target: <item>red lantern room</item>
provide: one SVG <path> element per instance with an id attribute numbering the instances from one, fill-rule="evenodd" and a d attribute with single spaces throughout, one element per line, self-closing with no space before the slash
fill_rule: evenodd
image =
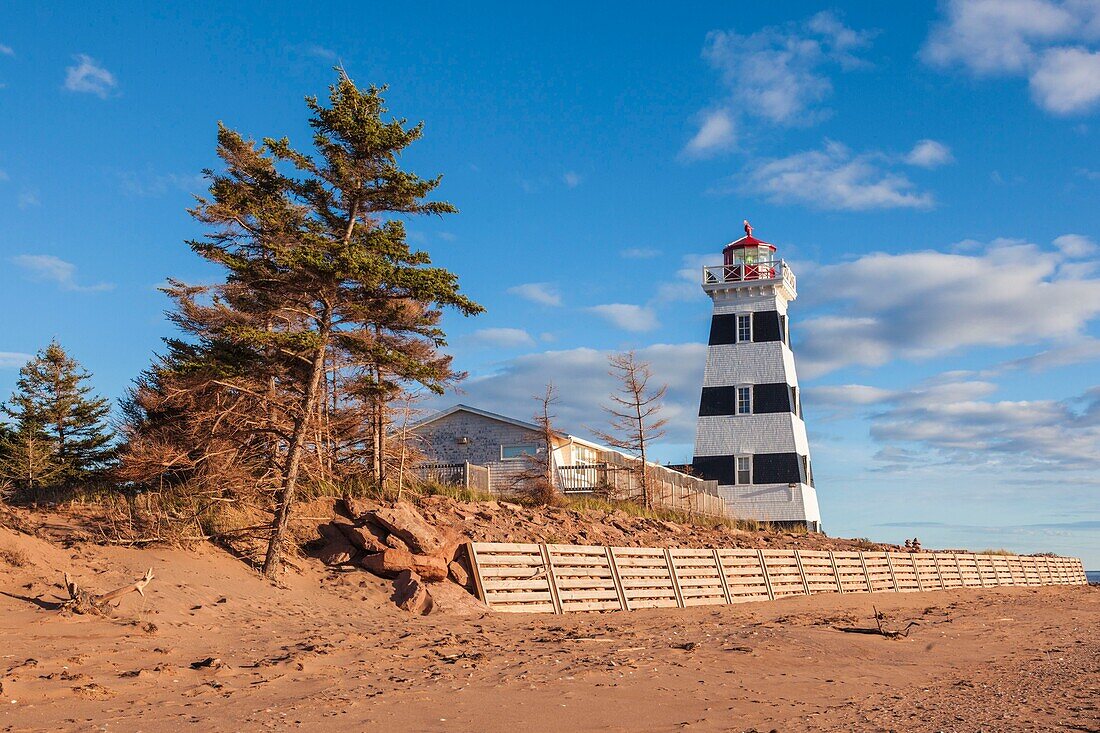
<path id="1" fill-rule="evenodd" d="M 751 224 L 745 219 L 744 224 L 745 236 L 727 245 L 723 250 L 724 264 L 730 273 L 729 267 L 735 268 L 736 277 L 732 278 L 727 275 L 727 279 L 745 280 L 768 279 L 774 278 L 777 264 L 775 257 L 776 247 L 753 236 Z"/>

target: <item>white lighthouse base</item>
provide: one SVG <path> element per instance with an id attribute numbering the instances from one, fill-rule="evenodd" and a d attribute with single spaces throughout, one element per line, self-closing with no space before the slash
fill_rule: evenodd
<path id="1" fill-rule="evenodd" d="M 720 485 L 719 492 L 734 518 L 749 518 L 784 526 L 802 526 L 811 531 L 821 531 L 821 519 L 815 487 L 801 484 L 774 484 Z"/>

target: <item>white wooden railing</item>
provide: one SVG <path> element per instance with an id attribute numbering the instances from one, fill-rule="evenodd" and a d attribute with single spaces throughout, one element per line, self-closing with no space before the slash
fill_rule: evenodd
<path id="1" fill-rule="evenodd" d="M 707 266 L 703 267 L 703 285 L 709 285 L 727 283 L 735 283 L 756 281 L 783 280 L 792 290 L 796 289 L 796 279 L 794 273 L 784 260 L 772 260 L 753 263 L 741 263 L 726 265 Z"/>

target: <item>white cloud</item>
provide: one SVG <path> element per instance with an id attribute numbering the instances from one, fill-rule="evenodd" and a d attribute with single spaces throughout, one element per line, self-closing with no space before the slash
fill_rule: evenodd
<path id="1" fill-rule="evenodd" d="M 1059 266 L 1060 255 L 1019 240 L 997 240 L 972 254 L 927 251 L 894 255 L 881 253 L 868 254 L 851 262 L 824 265 L 799 281 L 804 298 L 827 312 L 796 324 L 800 372 L 810 377 L 852 365 L 879 366 L 898 359 L 926 359 L 969 347 L 998 347 L 1048 343 L 1078 338 L 1089 321 L 1100 315 L 1100 279 L 1064 276 Z"/>
<path id="2" fill-rule="evenodd" d="M 606 428 L 606 417 L 599 406 L 609 402 L 609 396 L 617 387 L 615 379 L 608 374 L 608 352 L 589 348 L 578 348 L 522 355 L 503 363 L 497 373 L 469 378 L 459 385 L 459 398 L 449 395 L 434 399 L 432 407 L 445 408 L 457 401 L 528 421 L 538 408 L 534 396 L 542 394 L 547 384 L 553 382 L 557 387 L 559 401 L 555 406 L 556 428 L 578 436 L 588 434 L 590 429 Z M 707 347 L 701 343 L 657 344 L 638 349 L 635 357 L 650 364 L 653 372 L 652 385 L 668 384 L 662 416 L 669 419 L 665 442 L 690 445 L 693 438 Z"/>
<path id="3" fill-rule="evenodd" d="M 320 45 L 312 44 L 314 45 L 307 45 L 304 50 L 308 54 L 325 60 L 332 61 L 337 60 L 337 53 L 333 50 Z"/>
<path id="4" fill-rule="evenodd" d="M 27 271 L 33 280 L 54 283 L 64 290 L 87 292 L 96 292 L 114 289 L 114 285 L 109 283 L 103 283 L 87 286 L 78 284 L 76 280 L 77 268 L 74 264 L 51 255 L 20 255 L 11 259 L 13 263 Z"/>
<path id="5" fill-rule="evenodd" d="M 867 406 L 881 403 L 893 397 L 895 393 L 893 391 L 866 385 L 856 384 L 811 387 L 805 390 L 805 397 L 807 401 L 811 400 L 818 405 L 845 406 Z"/>
<path id="6" fill-rule="evenodd" d="M 1033 100 L 1049 112 L 1062 115 L 1085 111 L 1100 100 L 1100 83 L 1097 79 L 1100 56 L 1084 46 L 1100 42 L 1100 3 L 1089 0 L 953 0 L 945 5 L 946 17 L 934 26 L 921 52 L 925 63 L 943 68 L 959 66 L 976 76 L 1011 75 L 1029 77 Z"/>
<path id="7" fill-rule="evenodd" d="M 628 248 L 620 251 L 620 256 L 627 259 L 649 259 L 657 257 L 661 255 L 661 251 L 653 248 Z"/>
<path id="8" fill-rule="evenodd" d="M 587 309 L 587 310 L 604 319 L 615 326 L 624 330 L 635 332 L 642 332 L 652 330 L 658 327 L 656 315 L 652 308 L 631 304 L 614 303 L 594 306 Z"/>
<path id="9" fill-rule="evenodd" d="M 0 169 L 0 182 L 4 182 L 10 180 L 10 178 L 8 174 L 4 170 Z"/>
<path id="10" fill-rule="evenodd" d="M 1069 470 L 1100 468 L 1100 387 L 1068 400 L 993 401 L 981 399 L 997 388 L 985 382 L 964 382 L 929 386 L 893 395 L 888 408 L 871 416 L 871 436 L 883 443 L 915 443 L 929 448 L 944 460 L 957 464 L 1002 465 L 1014 470 L 1039 467 Z"/>
<path id="11" fill-rule="evenodd" d="M 118 171 L 116 174 L 123 192 L 129 195 L 141 197 L 154 197 L 161 196 L 171 190 L 194 194 L 204 192 L 210 183 L 200 174 L 155 173 L 150 170 L 142 173 L 134 171 Z"/>
<path id="12" fill-rule="evenodd" d="M 927 168 L 935 168 L 953 162 L 954 159 L 949 148 L 942 143 L 928 139 L 924 139 L 917 142 L 908 154 L 904 157 L 905 162 L 911 165 Z"/>
<path id="13" fill-rule="evenodd" d="M 1087 257 L 1096 253 L 1098 249 L 1098 245 L 1088 237 L 1080 234 L 1068 234 L 1057 237 L 1053 240 L 1053 244 L 1064 255 L 1069 258 L 1080 258 Z"/>
<path id="14" fill-rule="evenodd" d="M 1033 96 L 1040 106 L 1056 114 L 1064 115 L 1086 111 L 1100 101 L 1100 52 L 1091 52 L 1078 48 L 1058 48 L 1045 51 L 1030 78 L 1030 85 Z"/>
<path id="15" fill-rule="evenodd" d="M 705 298 L 704 293 L 700 287 L 703 267 L 721 264 L 720 255 L 713 254 L 687 254 L 682 256 L 680 268 L 676 272 L 676 279 L 671 281 L 659 284 L 656 298 L 657 302 L 666 302 L 689 301 Z"/>
<path id="16" fill-rule="evenodd" d="M 19 209 L 24 210 L 41 204 L 37 190 L 31 189 L 25 189 L 20 192 L 17 198 L 17 205 Z"/>
<path id="17" fill-rule="evenodd" d="M 568 188 L 576 188 L 582 181 L 582 177 L 577 173 L 573 171 L 568 171 L 563 174 L 562 179 L 565 184 Z"/>
<path id="18" fill-rule="evenodd" d="M 827 140 L 823 149 L 794 154 L 783 158 L 763 161 L 750 166 L 739 188 L 745 194 L 758 193 L 777 203 L 799 202 L 818 209 L 859 210 L 901 208 L 927 209 L 935 205 L 931 193 L 916 191 L 913 183 L 902 174 L 885 169 L 888 157 L 879 153 L 853 154 L 845 145 Z"/>
<path id="19" fill-rule="evenodd" d="M 1024 71 L 1034 60 L 1033 44 L 1068 37 L 1076 25 L 1074 16 L 1064 5 L 1046 0 L 952 0 L 946 4 L 946 18 L 934 27 L 922 50 L 922 57 L 929 64 L 940 66 L 962 64 L 976 74 L 988 74 Z"/>
<path id="20" fill-rule="evenodd" d="M 0 44 L 0 55 L 11 56 L 15 55 L 13 48 L 4 44 Z"/>
<path id="21" fill-rule="evenodd" d="M 703 157 L 718 152 L 732 149 L 736 143 L 735 123 L 731 115 L 727 110 L 719 109 L 704 114 L 698 131 L 686 145 L 683 152 L 687 157 Z"/>
<path id="22" fill-rule="evenodd" d="M 524 329 L 502 328 L 486 328 L 475 331 L 470 338 L 476 343 L 487 346 L 503 348 L 513 348 L 534 345 L 534 340 Z"/>
<path id="23" fill-rule="evenodd" d="M 731 31 L 714 30 L 707 35 L 702 56 L 721 74 L 730 98 L 729 108 L 782 125 L 804 124 L 822 116 L 815 107 L 832 93 L 832 84 L 823 71 L 831 65 L 850 69 L 864 64 L 853 53 L 868 45 L 872 33 L 849 29 L 830 12 L 822 12 L 799 24 L 768 27 L 747 36 Z"/>
<path id="24" fill-rule="evenodd" d="M 77 64 L 66 69 L 66 76 L 64 88 L 74 92 L 94 94 L 105 100 L 117 86 L 117 81 L 112 73 L 102 66 L 93 58 L 85 54 L 79 54 L 74 57 Z"/>
<path id="25" fill-rule="evenodd" d="M 1066 471 L 1093 470 L 1100 465 L 1100 387 L 1066 400 L 1035 400 L 1013 401 L 990 399 L 1000 388 L 992 382 L 958 378 L 946 372 L 909 389 L 891 390 L 856 384 L 806 389 L 806 404 L 861 411 L 870 422 L 871 437 L 884 446 L 875 458 L 894 467 L 920 468 L 945 463 L 955 467 L 980 466 L 1013 473 L 1034 468 Z"/>
<path id="26" fill-rule="evenodd" d="M 556 286 L 550 283 L 540 282 L 542 283 L 527 283 L 508 288 L 507 292 L 538 304 L 549 306 L 562 306 L 561 296 Z"/>
<path id="27" fill-rule="evenodd" d="M 1006 362 L 994 368 L 993 373 L 1018 369 L 1038 373 L 1061 367 L 1090 362 L 1100 362 L 1100 339 L 1088 337 L 1081 337 L 1040 352 Z"/>
<path id="28" fill-rule="evenodd" d="M 32 355 L 20 352 L 6 352 L 0 351 L 0 368 L 20 368 L 32 358 Z"/>

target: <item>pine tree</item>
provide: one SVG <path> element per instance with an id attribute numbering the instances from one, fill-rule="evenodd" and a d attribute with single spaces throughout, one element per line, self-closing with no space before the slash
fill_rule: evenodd
<path id="1" fill-rule="evenodd" d="M 14 421 L 16 436 L 9 442 L 22 457 L 23 472 L 27 481 L 32 474 L 41 474 L 34 481 L 41 483 L 47 474 L 58 480 L 80 480 L 105 467 L 113 457 L 112 434 L 107 425 L 110 406 L 105 398 L 91 396 L 90 375 L 54 340 L 22 368 L 15 392 L 3 411 Z M 32 469 L 36 465 L 44 465 L 45 455 L 50 455 L 49 462 L 60 467 L 58 471 Z"/>
<path id="2" fill-rule="evenodd" d="M 24 422 L 17 430 L 8 432 L 0 441 L 0 478 L 13 484 L 36 498 L 38 490 L 54 485 L 65 471 L 65 465 L 57 460 L 55 445 L 41 428 L 30 422 Z"/>
<path id="3" fill-rule="evenodd" d="M 326 395 L 340 393 L 339 405 L 358 404 L 376 422 L 374 433 L 385 432 L 385 403 L 411 382 L 439 393 L 454 376 L 450 357 L 438 353 L 446 341 L 439 325 L 442 306 L 470 315 L 483 310 L 459 291 L 455 274 L 431 265 L 427 253 L 409 250 L 401 216 L 448 214 L 457 210 L 450 204 L 425 200 L 441 179 L 423 179 L 398 167 L 398 154 L 421 136 L 422 125 L 407 127 L 404 120 L 384 121 L 383 88 L 360 89 L 341 71 L 338 83 L 330 89 L 329 107 L 307 97 L 315 154 L 299 153 L 286 138 L 256 143 L 219 124 L 218 150 L 225 172 L 207 172 L 211 191 L 190 213 L 211 229 L 203 239 L 188 243 L 199 256 L 226 269 L 225 283 L 193 288 L 173 281 L 167 291 L 177 304 L 170 317 L 190 338 L 190 343 L 170 342 L 170 354 L 149 382 L 171 397 L 173 419 L 179 419 L 185 394 L 200 394 L 206 422 L 236 449 L 263 436 L 267 450 L 247 454 L 264 457 L 277 492 L 263 574 L 272 578 L 280 571 L 289 520 L 304 466 L 321 464 L 319 453 L 334 441 L 325 437 Z M 376 475 L 380 479 L 384 437 L 375 433 Z M 233 414 L 229 429 L 219 413 Z"/>

